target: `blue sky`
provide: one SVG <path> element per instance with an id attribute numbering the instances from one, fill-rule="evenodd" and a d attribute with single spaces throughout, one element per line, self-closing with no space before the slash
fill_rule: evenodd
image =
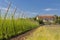
<path id="1" fill-rule="evenodd" d="M 9 2 L 11 2 L 12 3 L 11 8 L 12 9 L 14 9 L 14 7 L 17 7 L 18 10 L 20 10 L 19 13 L 21 11 L 27 15 L 30 16 L 43 15 L 56 15 L 54 14 L 59 15 L 60 15 L 60 0 L 0 0 L 0 9 L 5 10 L 6 10 L 7 7 Z"/>

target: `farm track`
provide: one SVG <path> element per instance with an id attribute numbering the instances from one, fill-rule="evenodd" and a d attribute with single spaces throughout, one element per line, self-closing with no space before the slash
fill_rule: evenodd
<path id="1" fill-rule="evenodd" d="M 60 25 L 43 25 L 45 26 L 41 26 L 35 29 L 29 31 L 23 34 L 18 36 L 11 39 L 9 40 L 23 40 L 27 39 L 27 36 L 28 38 L 31 34 L 32 37 L 33 32 L 35 32 L 42 29 L 40 28 L 43 27 L 50 27 L 54 28 L 55 27 L 59 27 L 60 29 Z"/>
<path id="2" fill-rule="evenodd" d="M 33 29 L 27 32 L 22 34 L 23 35 L 19 35 L 15 37 L 14 37 L 11 39 L 9 40 L 24 40 L 28 37 L 27 36 L 32 34 L 35 30 L 39 28 L 40 27 Z"/>

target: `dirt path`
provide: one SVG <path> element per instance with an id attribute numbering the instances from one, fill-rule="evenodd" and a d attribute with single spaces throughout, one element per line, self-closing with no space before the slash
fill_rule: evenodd
<path id="1" fill-rule="evenodd" d="M 25 40 L 27 37 L 28 36 L 32 34 L 36 29 L 39 29 L 37 28 L 34 29 L 29 31 L 21 35 L 15 37 L 9 40 Z"/>
<path id="2" fill-rule="evenodd" d="M 56 38 L 56 40 L 58 40 L 60 37 L 60 36 L 57 35 L 60 35 L 60 25 L 45 25 L 40 27 L 39 27 L 28 32 L 24 34 L 23 34 L 11 39 L 12 40 L 55 40 L 55 39 L 56 35 L 58 38 Z"/>

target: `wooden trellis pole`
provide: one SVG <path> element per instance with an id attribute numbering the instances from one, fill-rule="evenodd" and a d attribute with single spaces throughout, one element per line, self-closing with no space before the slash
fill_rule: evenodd
<path id="1" fill-rule="evenodd" d="M 3 19 L 2 26 L 1 25 L 2 29 L 2 35 L 3 39 L 1 40 L 3 40 L 7 39 L 3 36 L 5 36 L 4 29 L 3 27 L 5 26 L 3 26 L 6 20 L 7 15 L 11 6 L 11 4 L 10 2 L 7 8 L 6 12 Z M 6 34 L 7 32 L 7 26 L 6 28 Z"/>

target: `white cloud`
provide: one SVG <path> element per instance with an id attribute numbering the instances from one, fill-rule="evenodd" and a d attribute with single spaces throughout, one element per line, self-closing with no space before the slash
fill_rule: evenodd
<path id="1" fill-rule="evenodd" d="M 58 10 L 59 9 L 48 8 L 47 8 L 43 10 L 48 11 Z"/>
<path id="2" fill-rule="evenodd" d="M 5 7 L 0 7 L 0 10 L 5 11 L 8 9 Z M 10 7 L 9 11 L 13 11 L 15 9 L 11 8 Z"/>
<path id="3" fill-rule="evenodd" d="M 0 8 L 2 10 L 7 10 L 7 8 L 1 7 Z"/>

